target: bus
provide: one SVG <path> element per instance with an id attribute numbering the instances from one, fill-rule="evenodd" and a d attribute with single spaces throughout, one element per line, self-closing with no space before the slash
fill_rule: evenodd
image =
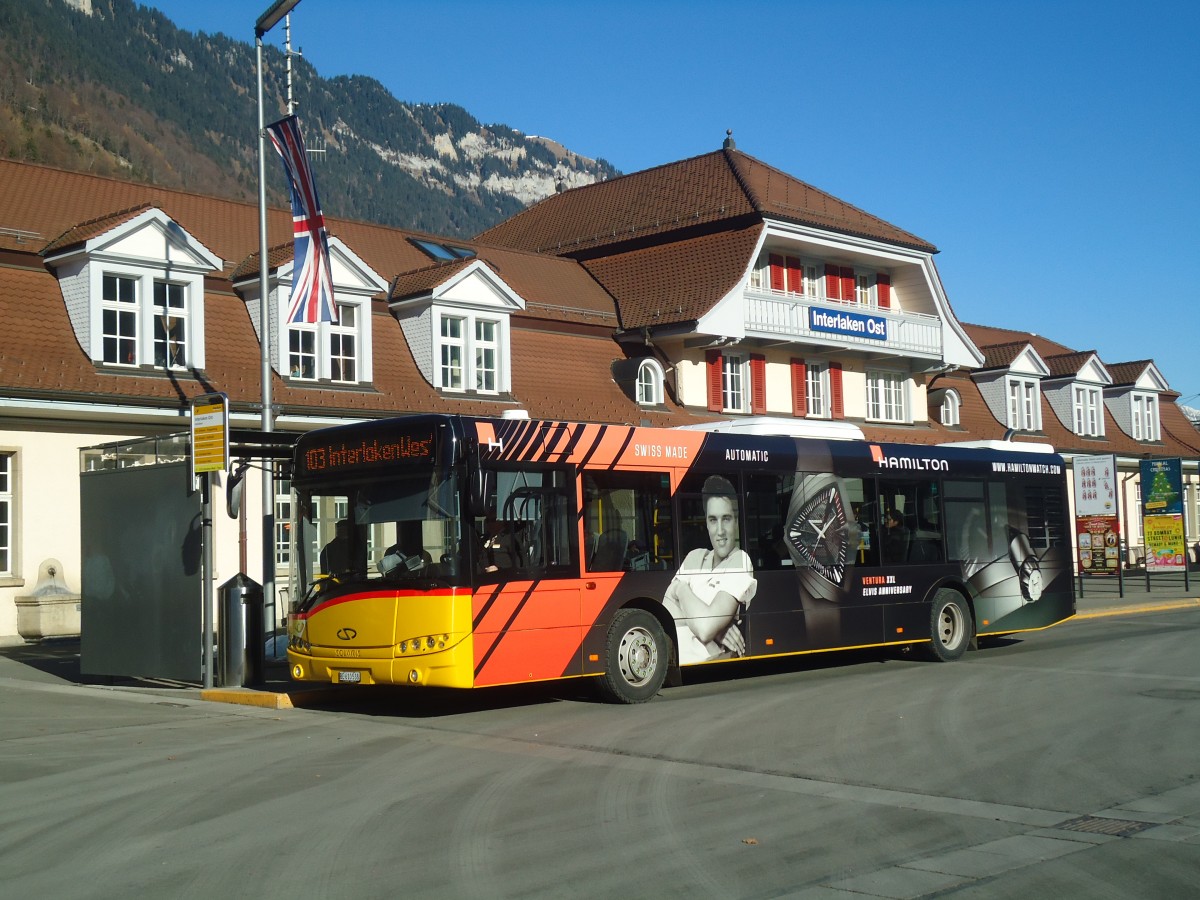
<path id="1" fill-rule="evenodd" d="M 673 428 L 431 414 L 331 427 L 302 435 L 293 459 L 292 608 L 288 617 L 288 659 L 292 679 L 344 685 L 384 684 L 468 688 L 570 678 L 593 678 L 609 700 L 644 703 L 693 665 L 888 645 L 921 648 L 934 660 L 955 661 L 977 639 L 1048 627 L 1074 615 L 1065 467 L 1049 447 L 918 445 Z"/>

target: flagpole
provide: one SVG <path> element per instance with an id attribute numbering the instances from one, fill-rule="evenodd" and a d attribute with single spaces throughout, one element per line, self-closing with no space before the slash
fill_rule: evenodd
<path id="1" fill-rule="evenodd" d="M 266 137 L 265 130 L 263 67 L 263 36 L 298 4 L 299 0 L 276 0 L 256 21 L 255 29 L 257 84 L 259 221 L 259 278 L 261 377 L 261 428 L 263 432 L 272 432 L 274 428 L 272 400 L 270 346 L 272 338 L 268 270 L 268 251 L 265 170 Z M 263 608 L 259 614 L 265 619 L 266 609 L 275 610 L 275 562 L 274 471 L 269 462 L 262 468 L 262 526 Z M 252 659 L 257 662 L 253 670 L 261 676 L 265 646 L 261 641 L 258 647 L 251 648 Z M 275 623 L 264 622 L 263 638 L 273 630 Z"/>

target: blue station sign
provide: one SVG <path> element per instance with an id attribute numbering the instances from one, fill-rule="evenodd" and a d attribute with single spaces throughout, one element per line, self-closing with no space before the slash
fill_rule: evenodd
<path id="1" fill-rule="evenodd" d="M 888 320 L 884 317 L 841 311 L 832 311 L 809 306 L 809 325 L 812 330 L 882 341 L 886 341 L 888 336 Z"/>

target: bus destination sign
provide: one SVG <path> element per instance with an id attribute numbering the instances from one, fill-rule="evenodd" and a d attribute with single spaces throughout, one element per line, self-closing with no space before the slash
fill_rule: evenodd
<path id="1" fill-rule="evenodd" d="M 374 466 L 382 464 L 413 462 L 434 459 L 434 438 L 432 433 L 424 436 L 406 435 L 390 439 L 364 439 L 357 442 L 336 441 L 309 447 L 304 451 L 303 464 L 308 472 L 324 472 Z"/>

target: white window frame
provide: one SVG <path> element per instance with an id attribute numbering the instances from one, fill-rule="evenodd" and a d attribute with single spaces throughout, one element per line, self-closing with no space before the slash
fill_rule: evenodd
<path id="1" fill-rule="evenodd" d="M 1137 440 L 1156 441 L 1160 439 L 1160 421 L 1158 413 L 1158 397 L 1155 393 L 1133 392 L 1131 396 L 1132 418 L 1132 437 Z"/>
<path id="2" fill-rule="evenodd" d="M 749 404 L 750 387 L 749 383 L 748 356 L 740 353 L 722 353 L 722 368 L 721 379 L 723 412 L 741 413 L 747 411 Z"/>
<path id="3" fill-rule="evenodd" d="M 957 391 L 948 389 L 943 396 L 939 415 L 941 425 L 948 427 L 955 427 L 961 425 L 961 399 Z"/>
<path id="4" fill-rule="evenodd" d="M 499 394 L 507 391 L 509 382 L 509 365 L 508 360 L 510 341 L 508 316 L 497 311 L 450 307 L 433 310 L 433 371 L 436 388 L 456 393 Z M 451 377 L 455 370 L 449 353 L 456 349 L 461 362 L 458 383 Z M 447 323 L 456 320 L 460 323 L 460 336 L 443 334 Z M 490 368 L 493 377 L 491 386 L 480 380 L 490 369 L 485 364 L 489 351 L 495 364 Z M 488 340 L 481 330 L 481 325 L 486 323 L 494 326 L 492 339 Z"/>
<path id="5" fill-rule="evenodd" d="M 320 349 L 318 325 L 313 324 L 290 324 L 286 331 L 288 361 L 287 370 L 291 379 L 299 381 L 317 381 L 319 377 Z M 305 361 L 310 361 L 312 367 L 307 370 L 304 365 Z"/>
<path id="6" fill-rule="evenodd" d="M 664 384 L 665 376 L 662 367 L 656 360 L 647 358 L 642 360 L 639 365 L 636 383 L 636 395 L 638 404 L 642 406 L 657 406 L 664 403 Z"/>
<path id="7" fill-rule="evenodd" d="M 134 368 L 174 371 L 204 368 L 204 348 L 203 273 L 162 263 L 158 265 L 141 265 L 110 259 L 92 259 L 87 264 L 87 281 L 89 293 L 89 357 L 98 366 L 127 369 Z M 181 292 L 183 308 L 171 310 L 172 317 L 184 319 L 183 364 L 167 366 L 157 362 L 156 320 L 164 308 L 156 302 L 156 284 L 168 284 Z M 106 359 L 105 313 L 110 311 L 132 313 L 134 317 L 133 333 L 125 339 L 132 340 L 133 360 Z M 133 283 L 134 302 L 105 300 L 105 282 L 110 278 Z"/>
<path id="8" fill-rule="evenodd" d="M 369 319 L 371 314 L 370 299 L 352 295 L 335 296 L 334 307 L 337 318 L 334 322 L 288 323 L 280 331 L 283 340 L 278 349 L 284 363 L 281 370 L 289 380 L 301 382 L 328 382 L 347 385 L 359 385 L 371 381 Z M 280 287 L 280 295 L 286 298 L 291 288 L 285 283 Z M 286 310 L 280 309 L 280 316 L 286 316 Z M 353 371 L 347 374 L 346 362 Z M 339 351 L 335 355 L 335 343 Z M 345 353 L 348 345 L 350 354 Z"/>
<path id="9" fill-rule="evenodd" d="M 867 419 L 872 421 L 894 423 L 906 423 L 910 421 L 909 414 L 908 379 L 904 374 L 894 371 L 869 369 L 866 373 L 867 405 Z"/>
<path id="10" fill-rule="evenodd" d="M 11 451 L 0 451 L 0 577 L 11 578 L 16 574 L 16 453 Z"/>
<path id="11" fill-rule="evenodd" d="M 185 369 L 189 366 L 189 351 L 188 334 L 190 330 L 189 317 L 189 285 L 178 281 L 156 278 L 153 283 L 152 312 L 152 358 L 156 368 Z M 177 292 L 180 303 L 176 306 L 172 302 L 172 296 Z M 163 303 L 159 302 L 160 287 L 163 294 Z M 159 355 L 160 346 L 164 349 L 161 361 Z M 167 321 L 174 321 L 170 328 L 166 327 Z M 173 333 L 175 328 L 181 329 L 178 334 Z M 175 352 L 178 348 L 181 352 L 178 357 Z"/>
<path id="12" fill-rule="evenodd" d="M 805 361 L 805 393 L 806 417 L 813 418 L 830 418 L 832 414 L 830 398 L 830 377 L 828 364 L 824 362 Z"/>
<path id="13" fill-rule="evenodd" d="M 874 275 L 860 273 L 855 271 L 855 302 L 860 306 L 872 308 L 877 306 L 876 293 L 874 289 Z"/>
<path id="14" fill-rule="evenodd" d="M 1021 431 L 1041 431 L 1040 398 L 1040 380 L 1032 377 L 1010 375 L 1006 381 L 1006 392 L 1008 416 L 1008 427 Z"/>
<path id="15" fill-rule="evenodd" d="M 337 316 L 337 320 L 328 324 L 328 343 L 329 349 L 330 381 L 342 383 L 358 383 L 360 370 L 359 359 L 359 349 L 361 345 L 358 324 L 358 317 L 362 311 L 358 304 L 337 301 L 334 305 Z"/>
<path id="16" fill-rule="evenodd" d="M 498 392 L 500 347 L 499 337 L 500 325 L 498 319 L 477 317 L 473 321 L 473 382 L 477 392 L 493 394 Z M 490 325 L 491 334 L 487 335 L 484 330 Z"/>
<path id="17" fill-rule="evenodd" d="M 291 544 L 292 495 L 289 478 L 282 478 L 277 468 L 274 480 L 275 497 L 274 504 L 274 520 L 275 538 L 274 542 L 275 564 L 277 569 L 285 569 L 290 565 L 292 549 Z"/>
<path id="18" fill-rule="evenodd" d="M 1100 388 L 1087 385 L 1074 385 L 1073 390 L 1073 412 L 1075 433 L 1080 436 L 1100 437 L 1104 435 L 1104 430 L 1102 410 L 1102 394 Z"/>
<path id="19" fill-rule="evenodd" d="M 140 365 L 143 354 L 139 345 L 141 311 L 139 279 L 127 273 L 111 271 L 101 273 L 100 328 L 101 347 L 99 361 L 106 365 L 133 367 Z M 126 345 L 132 345 L 132 359 L 120 360 Z M 107 351 L 110 340 L 115 342 L 115 359 L 109 359 Z M 112 331 L 104 325 L 109 313 L 113 314 L 115 327 Z M 132 322 L 132 334 L 126 334 L 123 329 L 123 322 Z M 107 296 L 110 279 L 115 288 L 113 299 Z M 124 297 L 126 285 L 129 289 L 130 297 Z"/>

